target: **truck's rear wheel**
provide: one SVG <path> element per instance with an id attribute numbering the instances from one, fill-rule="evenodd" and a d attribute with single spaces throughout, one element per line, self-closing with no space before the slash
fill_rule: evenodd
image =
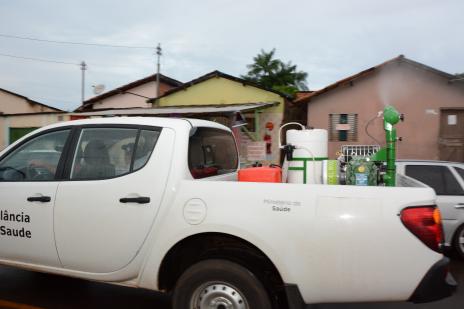
<path id="1" fill-rule="evenodd" d="M 241 265 L 225 260 L 214 259 L 202 261 L 193 265 L 184 272 L 179 279 L 176 284 L 173 296 L 173 309 L 270 309 L 271 307 L 269 296 L 261 282 L 257 279 L 255 275 Z"/>

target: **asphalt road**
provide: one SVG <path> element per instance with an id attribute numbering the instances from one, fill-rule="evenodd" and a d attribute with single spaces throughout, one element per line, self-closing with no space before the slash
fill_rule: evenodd
<path id="1" fill-rule="evenodd" d="M 0 309 L 45 309 L 106 308 L 169 309 L 169 300 L 167 296 L 149 291 L 92 282 L 76 279 L 15 269 L 1 266 L 0 271 Z M 464 308 L 464 261 L 452 261 L 451 270 L 461 288 L 451 297 L 437 302 L 422 304 L 398 303 L 331 304 L 317 305 L 313 307 L 316 309 L 394 309 L 407 308 L 414 309 L 459 309 Z"/>

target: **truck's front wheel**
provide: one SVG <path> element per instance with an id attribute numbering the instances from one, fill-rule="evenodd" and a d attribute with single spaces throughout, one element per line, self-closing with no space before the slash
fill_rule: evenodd
<path id="1" fill-rule="evenodd" d="M 173 296 L 173 309 L 179 309 L 270 309 L 271 305 L 268 294 L 262 284 L 252 272 L 240 265 L 226 260 L 221 260 L 216 259 L 202 261 L 195 264 L 186 270 L 181 276 L 176 284 Z"/>

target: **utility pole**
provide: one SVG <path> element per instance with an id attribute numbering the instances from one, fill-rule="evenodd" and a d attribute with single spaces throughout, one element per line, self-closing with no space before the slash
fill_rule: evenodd
<path id="1" fill-rule="evenodd" d="M 159 97 L 160 93 L 160 60 L 162 53 L 161 45 L 159 42 L 158 45 L 156 49 L 157 60 L 156 81 L 156 97 Z"/>
<path id="2" fill-rule="evenodd" d="M 81 90 L 81 101 L 82 105 L 84 104 L 85 96 L 85 71 L 87 68 L 87 66 L 85 62 L 83 60 L 80 65 L 80 66 L 82 73 Z"/>

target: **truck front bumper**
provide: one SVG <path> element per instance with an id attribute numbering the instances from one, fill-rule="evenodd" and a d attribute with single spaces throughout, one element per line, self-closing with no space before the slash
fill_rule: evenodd
<path id="1" fill-rule="evenodd" d="M 457 288 L 457 284 L 453 277 L 449 271 L 449 259 L 445 257 L 439 261 L 432 266 L 422 280 L 408 301 L 415 303 L 421 303 L 434 301 L 451 296 Z"/>

